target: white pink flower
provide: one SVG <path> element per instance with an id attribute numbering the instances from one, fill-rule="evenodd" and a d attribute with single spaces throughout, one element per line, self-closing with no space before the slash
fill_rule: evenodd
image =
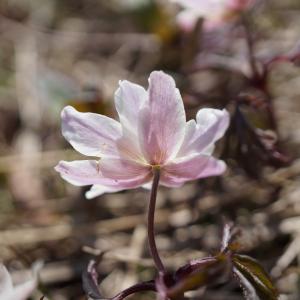
<path id="1" fill-rule="evenodd" d="M 37 281 L 36 276 L 34 276 L 30 279 L 27 281 L 21 284 L 14 286 L 13 287 L 12 279 L 9 273 L 4 265 L 0 264 L 0 299 L 3 300 L 26 300 L 32 294 L 35 289 L 37 285 Z"/>
<path id="2" fill-rule="evenodd" d="M 81 113 L 69 106 L 65 107 L 62 112 L 62 132 L 64 136 L 77 151 L 84 155 L 98 158 L 68 162 L 62 160 L 55 168 L 66 181 L 78 186 L 93 185 L 86 195 L 88 199 L 106 193 L 145 186 L 151 182 L 153 175 L 153 168 L 161 168 L 160 184 L 169 187 L 178 187 L 187 181 L 222 174 L 226 167 L 224 162 L 211 157 L 215 142 L 222 137 L 229 124 L 229 116 L 226 110 L 202 109 L 197 113 L 196 120 L 191 120 L 187 122 L 182 99 L 173 79 L 168 75 L 160 71 L 154 71 L 149 78 L 149 89 L 147 90 L 136 84 L 126 81 L 120 81 L 118 89 L 115 94 L 115 103 L 119 118 L 119 122 L 105 116 L 93 113 Z"/>
<path id="3" fill-rule="evenodd" d="M 188 31 L 192 30 L 195 24 L 199 18 L 203 17 L 205 20 L 204 24 L 204 28 L 210 30 L 213 28 L 221 26 L 226 22 L 232 20 L 240 13 L 250 8 L 253 4 L 255 0 L 170 0 L 173 2 L 177 3 L 184 8 L 178 15 L 177 18 L 179 25 L 184 29 Z"/>

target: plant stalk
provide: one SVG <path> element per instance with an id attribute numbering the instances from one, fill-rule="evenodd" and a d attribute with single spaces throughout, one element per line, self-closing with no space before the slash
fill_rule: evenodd
<path id="1" fill-rule="evenodd" d="M 153 167 L 153 181 L 151 191 L 149 204 L 148 211 L 148 240 L 150 252 L 153 259 L 156 267 L 160 273 L 165 274 L 165 268 L 160 258 L 157 248 L 155 240 L 155 233 L 154 226 L 155 212 L 157 193 L 160 177 L 160 169 L 155 167 Z"/>

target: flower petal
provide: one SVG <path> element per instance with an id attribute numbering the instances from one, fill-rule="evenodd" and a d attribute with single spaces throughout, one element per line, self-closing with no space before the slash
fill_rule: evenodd
<path id="1" fill-rule="evenodd" d="M 194 0 L 173 0 L 173 2 L 175 2 L 182 6 L 184 8 L 190 10 L 194 10 L 194 12 L 198 14 L 199 17 L 206 17 L 210 18 L 213 17 L 217 17 L 226 11 L 228 1 L 219 1 L 221 0 L 215 1 L 210 1 L 212 0 L 207 1 L 203 0 L 204 1 Z"/>
<path id="2" fill-rule="evenodd" d="M 170 186 L 175 186 L 183 183 L 187 181 L 218 175 L 222 174 L 225 171 L 226 167 L 225 163 L 221 160 L 218 160 L 210 156 L 206 155 L 199 154 L 197 155 L 191 156 L 183 159 L 175 160 L 169 163 L 163 167 L 161 179 L 163 184 Z"/>
<path id="3" fill-rule="evenodd" d="M 35 289 L 37 285 L 37 280 L 34 278 L 26 282 L 15 287 L 9 298 L 4 300 L 17 300 L 15 299 L 22 300 L 26 300 L 32 294 Z"/>
<path id="4" fill-rule="evenodd" d="M 177 182 L 173 180 L 172 180 L 168 177 L 163 176 L 163 177 L 160 181 L 160 185 L 170 188 L 178 188 L 182 187 L 185 182 L 186 181 L 182 182 Z"/>
<path id="5" fill-rule="evenodd" d="M 118 113 L 122 127 L 123 137 L 118 143 L 119 148 L 122 149 L 122 156 L 136 160 L 142 160 L 143 156 L 140 148 L 140 144 L 138 138 L 138 119 L 139 113 L 141 109 L 145 104 L 148 98 L 148 94 L 143 87 L 125 80 L 119 82 L 119 87 L 115 94 L 115 101 L 116 109 Z"/>
<path id="6" fill-rule="evenodd" d="M 192 32 L 196 25 L 199 18 L 199 16 L 195 10 L 191 9 L 186 9 L 182 11 L 175 17 L 180 28 L 185 31 L 188 32 Z"/>
<path id="7" fill-rule="evenodd" d="M 197 114 L 196 119 L 197 119 L 197 123 L 193 120 L 186 123 L 185 136 L 183 141 L 182 146 L 177 155 L 177 157 L 182 157 L 193 154 L 206 152 L 207 148 L 212 148 L 213 143 L 215 142 L 223 136 L 229 125 L 229 113 L 225 110 L 209 109 L 205 108 L 200 110 Z"/>
<path id="8" fill-rule="evenodd" d="M 182 7 L 190 9 L 194 9 L 195 10 L 199 8 L 200 7 L 209 7 L 211 1 L 209 0 L 210 1 L 189 0 L 172 0 L 172 1 L 181 5 Z"/>
<path id="9" fill-rule="evenodd" d="M 183 103 L 179 92 L 176 88 L 174 80 L 168 75 L 162 72 L 155 71 L 150 74 L 149 81 L 149 100 L 148 105 L 143 108 L 139 116 L 140 126 L 139 136 L 141 143 L 141 147 L 148 162 L 152 164 L 161 164 L 174 156 L 180 148 L 184 135 L 185 121 L 186 123 L 185 113 Z"/>
<path id="10" fill-rule="evenodd" d="M 122 159 L 104 158 L 99 161 L 91 160 L 72 161 L 72 162 L 61 161 L 55 168 L 65 180 L 74 185 L 80 186 L 96 184 L 103 185 L 113 188 L 121 188 L 119 189 L 133 188 L 143 184 L 151 175 L 151 167 L 142 165 L 132 161 Z"/>
<path id="11" fill-rule="evenodd" d="M 60 173 L 61 177 L 70 183 L 77 186 L 83 186 L 92 184 L 96 183 L 100 183 L 100 180 L 104 178 L 99 171 L 99 165 L 98 161 L 92 160 L 82 160 L 78 161 L 74 161 L 70 162 L 64 161 L 60 161 L 58 165 L 55 168 L 56 171 Z"/>
<path id="12" fill-rule="evenodd" d="M 255 4 L 256 0 L 229 0 L 227 5 L 228 5 L 229 8 L 233 10 L 240 11 L 246 10 L 250 8 Z"/>
<path id="13" fill-rule="evenodd" d="M 32 294 L 35 289 L 37 285 L 37 275 L 42 266 L 41 262 L 36 262 L 33 268 L 33 273 L 30 279 L 27 281 L 21 284 L 14 287 L 12 283 L 11 276 L 8 272 L 6 268 L 1 264 L 0 265 L 0 298 L 4 300 L 26 300 Z"/>
<path id="14" fill-rule="evenodd" d="M 9 273 L 4 265 L 0 264 L 0 293 L 1 299 L 4 298 L 3 294 L 4 295 L 12 291 L 13 290 L 13 286 L 11 277 Z"/>
<path id="15" fill-rule="evenodd" d="M 182 186 L 184 184 L 182 183 L 171 183 L 167 182 L 162 179 L 160 179 L 159 184 L 160 185 L 171 188 L 177 188 Z M 151 190 L 152 186 L 152 181 L 151 181 L 147 183 L 142 186 L 142 188 L 146 189 L 147 190 Z"/>
<path id="16" fill-rule="evenodd" d="M 116 141 L 121 138 L 122 134 L 121 125 L 116 121 L 103 115 L 92 113 L 80 113 L 70 106 L 68 106 L 63 109 L 61 116 L 62 116 L 62 133 L 63 135 L 77 151 L 85 155 L 98 157 L 102 156 L 113 157 L 118 157 L 119 150 L 116 144 Z"/>
<path id="17" fill-rule="evenodd" d="M 115 94 L 115 104 L 123 129 L 125 128 L 130 131 L 133 131 L 137 136 L 138 117 L 139 111 L 144 105 L 147 100 L 148 95 L 144 88 L 139 85 L 132 83 L 128 81 L 124 80 L 119 82 L 119 87 Z"/>
<path id="18" fill-rule="evenodd" d="M 118 192 L 124 190 L 124 188 L 120 188 L 110 187 L 102 185 L 93 185 L 90 190 L 85 193 L 85 196 L 87 199 L 91 199 L 102 195 L 106 193 L 111 193 Z"/>

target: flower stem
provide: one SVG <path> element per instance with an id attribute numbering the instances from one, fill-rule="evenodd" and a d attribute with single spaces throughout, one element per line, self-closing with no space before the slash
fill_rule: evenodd
<path id="1" fill-rule="evenodd" d="M 246 44 L 248 49 L 249 64 L 252 70 L 252 79 L 254 84 L 256 88 L 260 89 L 266 96 L 267 106 L 267 110 L 269 121 L 271 127 L 276 133 L 279 139 L 278 125 L 277 120 L 275 114 L 274 106 L 271 95 L 268 88 L 267 81 L 267 77 L 268 73 L 264 74 L 260 74 L 260 73 L 257 67 L 257 60 L 255 56 L 254 41 L 251 31 L 249 21 L 246 15 L 242 15 L 242 23 L 244 27 Z"/>
<path id="2" fill-rule="evenodd" d="M 159 168 L 154 167 L 153 170 L 153 176 L 154 174 L 149 204 L 148 211 L 148 240 L 150 252 L 156 266 L 156 267 L 160 273 L 165 273 L 165 268 L 159 256 L 155 240 L 154 223 L 155 213 L 156 199 L 160 176 L 160 172 Z"/>

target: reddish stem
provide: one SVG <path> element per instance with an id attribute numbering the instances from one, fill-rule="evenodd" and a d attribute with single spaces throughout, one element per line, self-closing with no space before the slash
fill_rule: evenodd
<path id="1" fill-rule="evenodd" d="M 122 300 L 131 295 L 139 292 L 152 291 L 156 291 L 156 289 L 154 281 L 150 281 L 148 282 L 139 283 L 137 284 L 132 286 L 121 292 L 112 298 L 110 299 L 113 300 Z"/>
<path id="2" fill-rule="evenodd" d="M 149 204 L 148 211 L 148 240 L 150 252 L 156 266 L 156 267 L 160 273 L 165 274 L 165 268 L 160 258 L 157 248 L 155 240 L 154 222 L 157 192 L 160 178 L 160 172 L 159 168 L 153 167 L 153 176 L 154 174 Z"/>

